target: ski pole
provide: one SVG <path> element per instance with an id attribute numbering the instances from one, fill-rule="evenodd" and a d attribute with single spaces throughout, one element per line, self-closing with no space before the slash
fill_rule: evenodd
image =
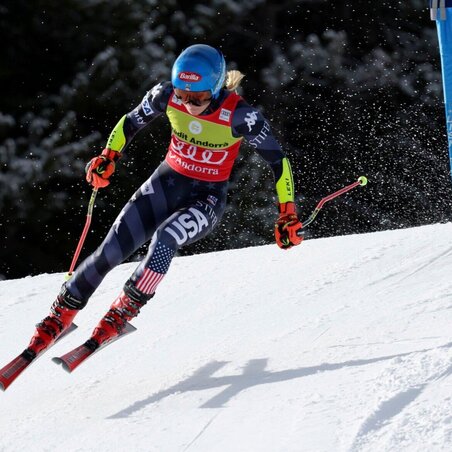
<path id="1" fill-rule="evenodd" d="M 364 176 L 360 176 L 357 181 L 321 199 L 314 210 L 306 221 L 302 223 L 303 225 L 302 229 L 303 229 L 313 222 L 319 212 L 325 203 L 349 191 L 358 186 L 365 186 L 367 183 L 367 178 Z"/>
<path id="2" fill-rule="evenodd" d="M 85 225 L 82 234 L 80 238 L 74 255 L 72 261 L 70 268 L 67 274 L 65 279 L 67 280 L 71 277 L 77 261 L 84 243 L 86 237 L 90 227 L 93 209 L 98 189 L 99 188 L 94 188 L 89 202 Z"/>

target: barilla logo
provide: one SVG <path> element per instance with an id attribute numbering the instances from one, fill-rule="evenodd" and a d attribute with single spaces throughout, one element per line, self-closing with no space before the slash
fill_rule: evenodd
<path id="1" fill-rule="evenodd" d="M 186 81 L 196 82 L 202 79 L 201 75 L 198 74 L 193 72 L 181 72 L 179 75 L 179 79 Z"/>

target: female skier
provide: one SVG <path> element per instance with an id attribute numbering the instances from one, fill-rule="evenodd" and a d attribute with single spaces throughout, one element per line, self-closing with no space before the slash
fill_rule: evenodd
<path id="1" fill-rule="evenodd" d="M 285 250 L 302 242 L 300 222 L 295 209 L 293 179 L 289 162 L 272 133 L 268 122 L 259 111 L 245 102 L 235 91 L 243 76 L 239 71 L 226 71 L 226 64 L 221 51 L 207 45 L 192 45 L 182 52 L 173 65 L 171 82 L 160 83 L 153 87 L 134 110 L 123 116 L 110 134 L 106 147 L 101 154 L 90 161 L 86 169 L 86 179 L 93 186 L 99 188 L 107 186 L 121 154 L 137 132 L 163 113 L 167 115 L 172 129 L 170 145 L 164 161 L 138 190 L 122 210 L 100 247 L 80 265 L 70 280 L 64 284 L 47 317 L 39 323 L 27 349 L 29 355 L 34 356 L 54 342 L 71 323 L 78 312 L 85 307 L 89 299 L 109 271 L 124 261 L 144 243 L 150 241 L 148 253 L 125 284 L 120 294 L 94 330 L 89 342 L 94 349 L 121 332 L 126 322 L 132 319 L 154 294 L 157 287 L 167 272 L 172 259 L 179 248 L 205 237 L 219 222 L 225 209 L 228 180 L 243 137 L 271 167 L 274 174 L 279 205 L 279 216 L 275 224 L 276 243 Z"/>

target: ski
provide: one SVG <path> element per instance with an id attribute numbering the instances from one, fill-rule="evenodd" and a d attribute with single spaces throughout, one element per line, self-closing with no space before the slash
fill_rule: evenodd
<path id="1" fill-rule="evenodd" d="M 0 370 L 0 387 L 4 392 L 19 376 L 19 375 L 41 356 L 63 337 L 74 331 L 78 327 L 73 322 L 53 343 L 37 355 L 36 355 L 29 349 L 24 350 L 24 351 L 1 369 Z"/>
<path id="2" fill-rule="evenodd" d="M 52 361 L 62 365 L 63 369 L 70 373 L 76 369 L 81 364 L 94 354 L 106 347 L 108 345 L 114 342 L 120 338 L 136 330 L 136 328 L 129 323 L 127 321 L 124 328 L 120 334 L 105 342 L 99 347 L 98 347 L 96 342 L 91 339 L 88 340 L 83 344 L 75 348 L 62 356 L 52 358 Z"/>

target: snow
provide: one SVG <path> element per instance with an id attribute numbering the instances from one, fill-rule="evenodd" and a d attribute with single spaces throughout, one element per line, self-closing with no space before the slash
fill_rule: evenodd
<path id="1" fill-rule="evenodd" d="M 91 358 L 70 375 L 50 360 L 84 341 L 137 264 L 123 264 L 109 274 L 84 310 L 75 318 L 79 328 L 33 364 L 6 392 L 0 394 L 0 451 L 70 451 L 253 451 L 289 452 L 312 451 L 452 451 L 452 223 L 407 229 L 305 241 L 301 246 L 286 252 L 274 245 L 176 258 L 153 300 L 133 323 L 138 329 Z M 48 274 L 0 282 L 0 365 L 5 364 L 25 347 L 37 321 L 45 316 L 62 282 L 64 274 Z"/>

